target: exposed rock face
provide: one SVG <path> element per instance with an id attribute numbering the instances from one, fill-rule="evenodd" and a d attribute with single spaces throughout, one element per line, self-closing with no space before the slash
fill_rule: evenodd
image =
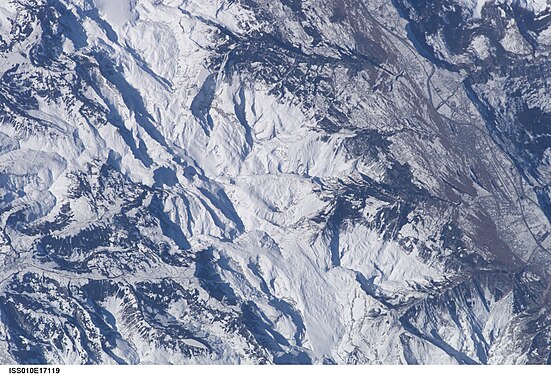
<path id="1" fill-rule="evenodd" d="M 551 6 L 547 1 L 403 0 L 13 0 L 0 4 L 0 363 L 374 363 L 551 363 L 550 267 L 551 263 Z"/>

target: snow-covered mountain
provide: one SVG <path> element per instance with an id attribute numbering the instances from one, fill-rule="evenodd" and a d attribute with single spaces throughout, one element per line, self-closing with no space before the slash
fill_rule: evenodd
<path id="1" fill-rule="evenodd" d="M 551 363 L 551 59 L 551 2 L 544 0 L 369 0 L 0 0 L 0 363 L 143 363 L 350 363 L 389 364 Z"/>

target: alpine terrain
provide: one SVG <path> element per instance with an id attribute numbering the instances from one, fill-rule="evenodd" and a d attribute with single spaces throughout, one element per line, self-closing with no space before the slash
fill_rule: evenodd
<path id="1" fill-rule="evenodd" d="M 0 0 L 0 364 L 265 364 L 551 364 L 551 0 Z"/>

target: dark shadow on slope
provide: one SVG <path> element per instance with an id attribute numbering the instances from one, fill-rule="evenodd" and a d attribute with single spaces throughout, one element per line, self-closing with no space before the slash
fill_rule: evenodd
<path id="1" fill-rule="evenodd" d="M 163 211 L 163 206 L 162 202 L 158 196 L 154 195 L 149 206 L 151 214 L 155 217 L 160 220 L 160 226 L 163 234 L 174 241 L 181 249 L 188 250 L 192 247 L 179 226 L 177 225 L 169 218 L 167 213 Z"/>
<path id="2" fill-rule="evenodd" d="M 61 30 L 64 36 L 71 40 L 73 44 L 76 49 L 80 49 L 86 47 L 88 44 L 88 40 L 87 35 L 82 25 L 82 23 L 72 12 L 67 9 L 65 5 L 58 1 L 53 2 L 53 6 L 60 14 L 59 22 L 61 26 Z"/>
<path id="3" fill-rule="evenodd" d="M 294 335 L 294 338 L 297 346 L 301 346 L 306 330 L 306 328 L 301 315 L 290 303 L 282 299 L 275 297 L 270 291 L 262 275 L 260 270 L 256 264 L 251 263 L 247 266 L 253 273 L 253 274 L 259 278 L 262 292 L 268 296 L 269 300 L 269 304 L 285 315 L 289 317 L 297 329 Z"/>
<path id="4" fill-rule="evenodd" d="M 219 209 L 223 213 L 225 217 L 233 222 L 236 226 L 239 232 L 244 232 L 244 225 L 242 221 L 236 211 L 231 201 L 223 190 L 221 189 L 216 190 L 215 193 L 203 188 L 198 188 L 201 192 L 209 201 L 213 206 Z M 225 226 L 221 223 L 222 227 Z"/>
<path id="5" fill-rule="evenodd" d="M 28 333 L 30 327 L 24 328 L 28 323 L 24 321 L 12 302 L 8 300 L 5 296 L 0 296 L 0 311 L 2 312 L 0 315 L 3 325 L 8 328 L 10 335 L 10 339 L 8 343 L 8 349 L 11 356 L 15 359 L 18 364 L 43 364 L 47 363 L 43 350 L 39 346 L 35 345 L 29 346 L 28 342 L 34 342 L 34 338 Z"/>
<path id="6" fill-rule="evenodd" d="M 247 146 L 245 150 L 245 155 L 241 155 L 244 157 L 249 153 L 252 148 L 253 142 L 251 127 L 248 123 L 246 118 L 245 101 L 245 93 L 244 88 L 242 85 L 239 90 L 238 98 L 239 100 L 234 99 L 234 111 L 240 123 L 243 127 L 245 132 L 245 138 Z"/>
<path id="7" fill-rule="evenodd" d="M 241 304 L 241 309 L 243 322 L 246 327 L 253 335 L 258 343 L 263 347 L 273 353 L 282 352 L 282 347 L 289 346 L 289 342 L 280 334 L 278 332 L 274 331 L 269 322 L 269 320 L 253 301 L 248 301 Z"/>
<path id="8" fill-rule="evenodd" d="M 406 314 L 400 317 L 399 320 L 405 330 L 418 337 L 425 341 L 429 342 L 439 348 L 447 354 L 458 361 L 459 364 L 480 364 L 463 353 L 460 352 L 452 347 L 441 339 L 434 330 L 431 330 L 431 336 L 423 333 L 411 324 L 408 319 L 408 315 L 412 313 L 409 310 Z"/>
<path id="9" fill-rule="evenodd" d="M 153 123 L 153 117 L 149 114 L 139 91 L 133 87 L 128 83 L 120 69 L 114 65 L 112 61 L 107 57 L 105 52 L 96 52 L 95 57 L 99 64 L 100 71 L 105 78 L 117 88 L 126 106 L 134 115 L 136 121 L 140 127 L 144 129 L 151 138 L 164 147 L 168 151 L 170 151 L 165 139 L 159 131 L 155 127 Z"/>
<path id="10" fill-rule="evenodd" d="M 193 100 L 190 109 L 192 113 L 200 123 L 206 135 L 209 136 L 214 125 L 213 120 L 210 114 L 210 110 L 215 96 L 216 84 L 216 78 L 214 74 L 210 74 L 205 80 L 201 88 Z"/>
<path id="11" fill-rule="evenodd" d="M 108 109 L 107 118 L 110 123 L 116 127 L 120 135 L 132 152 L 135 158 L 141 161 L 146 167 L 150 167 L 153 163 L 153 161 L 149 156 L 146 149 L 142 145 L 138 146 L 135 141 L 132 132 L 125 126 L 124 121 L 118 111 L 108 98 L 101 94 L 102 91 L 99 84 L 90 72 L 91 68 L 95 67 L 89 60 L 75 60 L 76 66 L 75 70 L 79 77 L 94 90 L 97 95 L 101 97 L 102 101 L 107 105 Z M 91 108 L 98 109 L 98 105 L 89 100 L 85 99 L 84 95 L 77 95 L 84 103 L 91 105 Z M 91 123 L 92 127 L 99 125 Z"/>
<path id="12" fill-rule="evenodd" d="M 238 298 L 229 284 L 223 280 L 218 272 L 217 266 L 217 262 L 214 258 L 214 251 L 212 248 L 208 248 L 197 253 L 195 260 L 195 275 L 199 280 L 201 287 L 205 289 L 212 297 L 219 301 L 224 302 L 230 305 L 237 305 Z"/>

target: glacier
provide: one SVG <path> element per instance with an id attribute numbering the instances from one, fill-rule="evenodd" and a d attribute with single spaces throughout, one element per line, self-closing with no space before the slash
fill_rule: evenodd
<path id="1" fill-rule="evenodd" d="M 0 364 L 551 364 L 551 95 L 551 3 L 547 1 L 371 0 L 0 0 Z"/>

